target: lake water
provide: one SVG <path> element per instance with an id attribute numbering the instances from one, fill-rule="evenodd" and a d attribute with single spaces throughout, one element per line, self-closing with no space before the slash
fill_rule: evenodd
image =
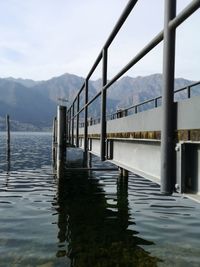
<path id="1" fill-rule="evenodd" d="M 84 172 L 78 171 L 66 172 L 63 178 L 58 181 L 54 175 L 51 163 L 51 135 L 47 133 L 12 133 L 11 137 L 12 141 L 10 163 L 6 159 L 5 133 L 0 133 L 0 267 L 7 267 L 37 267 L 60 267 L 64 266 L 77 267 L 111 267 L 154 266 L 200 266 L 200 205 L 177 194 L 170 196 L 162 196 L 159 191 L 159 186 L 138 176 L 130 175 L 128 181 L 120 179 L 117 171 Z M 73 149 L 69 149 L 68 158 L 72 159 L 76 158 L 76 153 Z M 103 166 L 95 156 L 92 162 L 94 167 Z"/>

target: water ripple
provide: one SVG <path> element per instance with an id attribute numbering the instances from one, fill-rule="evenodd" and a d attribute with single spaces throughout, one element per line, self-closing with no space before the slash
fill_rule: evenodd
<path id="1" fill-rule="evenodd" d="M 13 148 L 9 167 L 5 159 L 3 137 L 0 141 L 0 210 L 1 214 L 0 225 L 0 267 L 18 266 L 22 267 L 33 266 L 73 266 L 77 267 L 114 266 L 124 267 L 141 266 L 200 266 L 200 208 L 198 204 L 179 195 L 167 196 L 161 195 L 159 186 L 141 177 L 131 174 L 128 183 L 119 179 L 117 171 L 107 172 L 67 172 L 64 181 L 57 181 L 53 174 L 51 164 L 51 136 L 47 134 L 19 134 L 12 135 Z M 93 166 L 102 166 L 96 156 L 93 160 Z M 69 153 L 73 154 L 73 150 Z"/>

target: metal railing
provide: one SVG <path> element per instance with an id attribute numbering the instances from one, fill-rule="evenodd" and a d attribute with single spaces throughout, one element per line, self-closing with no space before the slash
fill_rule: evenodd
<path id="1" fill-rule="evenodd" d="M 121 108 L 116 111 L 116 112 L 109 114 L 106 115 L 106 121 L 115 119 L 128 116 L 132 114 L 136 114 L 143 111 L 161 106 L 161 104 L 162 96 L 157 96 L 159 97 L 152 98 L 136 104 L 130 106 L 126 108 Z M 182 88 L 178 89 L 174 91 L 174 95 L 185 91 L 185 95 L 180 95 L 182 96 L 178 99 L 181 100 L 182 100 L 186 98 L 191 98 L 192 96 L 192 88 L 198 85 L 200 85 L 200 81 L 198 81 Z M 101 118 L 99 117 L 95 117 L 97 118 L 89 118 L 88 121 L 88 126 L 98 124 L 101 122 Z M 84 123 L 79 123 L 79 127 L 84 127 Z M 200 86 L 199 89 L 199 93 L 198 94 L 200 95 Z"/>
<path id="2" fill-rule="evenodd" d="M 138 1 L 139 0 L 130 0 L 124 10 L 114 28 L 96 59 L 83 84 L 68 111 L 68 135 L 71 143 L 74 144 L 74 137 L 76 138 L 76 146 L 79 146 L 79 125 L 80 113 L 84 111 L 84 152 L 88 152 L 88 108 L 95 100 L 101 96 L 101 119 L 99 120 L 101 124 L 101 160 L 105 160 L 106 140 L 106 97 L 107 91 L 111 86 L 114 83 L 124 74 L 145 56 L 162 41 L 165 34 L 163 57 L 164 55 L 164 63 L 163 73 L 164 83 L 163 81 L 164 100 L 165 114 L 170 110 L 172 104 L 171 95 L 166 96 L 166 94 L 173 94 L 166 92 L 170 85 L 170 91 L 174 91 L 173 87 L 174 77 L 174 60 L 175 32 L 176 28 L 195 12 L 200 6 L 200 0 L 194 0 L 177 15 L 175 14 L 176 10 L 176 0 L 165 0 L 165 19 L 164 30 L 160 32 L 137 54 L 109 81 L 107 79 L 107 66 L 108 50 L 119 31 Z M 93 98 L 89 100 L 88 97 L 89 80 L 101 61 L 102 67 L 102 86 L 100 91 Z M 150 102 L 154 102 L 154 106 L 158 106 L 158 100 L 162 97 L 158 97 L 130 107 L 126 110 L 134 109 L 137 113 L 139 107 Z M 84 92 L 84 105 L 80 108 L 80 95 Z M 76 120 L 76 134 L 74 135 L 74 120 Z M 163 132 L 168 131 L 167 126 L 163 128 Z M 190 87 L 188 90 L 188 96 L 190 96 Z M 168 98 L 171 101 L 169 105 Z M 75 112 L 75 104 L 77 108 Z M 168 58 L 170 58 L 170 63 L 168 59 Z"/>

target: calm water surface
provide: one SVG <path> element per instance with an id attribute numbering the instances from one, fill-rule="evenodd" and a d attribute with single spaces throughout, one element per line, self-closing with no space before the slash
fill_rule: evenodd
<path id="1" fill-rule="evenodd" d="M 158 186 L 149 181 L 137 176 L 130 175 L 128 183 L 119 179 L 118 172 L 67 172 L 59 182 L 54 176 L 51 164 L 51 135 L 46 133 L 12 133 L 12 142 L 10 162 L 6 161 L 5 135 L 1 132 L 0 137 L 0 267 L 24 266 L 51 267 L 67 266 L 74 267 L 116 267 L 149 266 L 200 266 L 200 205 L 179 195 L 168 197 L 160 195 Z M 72 161 L 80 156 L 71 148 L 67 155 Z M 93 158 L 92 164 L 96 167 L 102 165 L 97 158 Z"/>

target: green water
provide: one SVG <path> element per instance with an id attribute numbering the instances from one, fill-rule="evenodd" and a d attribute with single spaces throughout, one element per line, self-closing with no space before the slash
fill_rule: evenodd
<path id="1" fill-rule="evenodd" d="M 160 195 L 158 186 L 143 178 L 130 174 L 129 181 L 120 179 L 117 171 L 85 172 L 66 172 L 63 177 L 58 181 L 54 175 L 51 164 L 51 135 L 34 133 L 26 134 L 20 133 L 16 134 L 12 133 L 12 150 L 10 162 L 6 162 L 5 149 L 5 136 L 1 133 L 0 150 L 0 250 L 0 267 L 20 266 L 55 267 L 63 266 L 78 267 L 121 267 L 144 266 L 200 266 L 200 205 L 179 195 L 168 197 Z M 70 148 L 67 155 L 71 162 L 81 158 L 81 153 Z M 97 157 L 93 157 L 92 164 L 95 168 L 103 165 Z"/>

